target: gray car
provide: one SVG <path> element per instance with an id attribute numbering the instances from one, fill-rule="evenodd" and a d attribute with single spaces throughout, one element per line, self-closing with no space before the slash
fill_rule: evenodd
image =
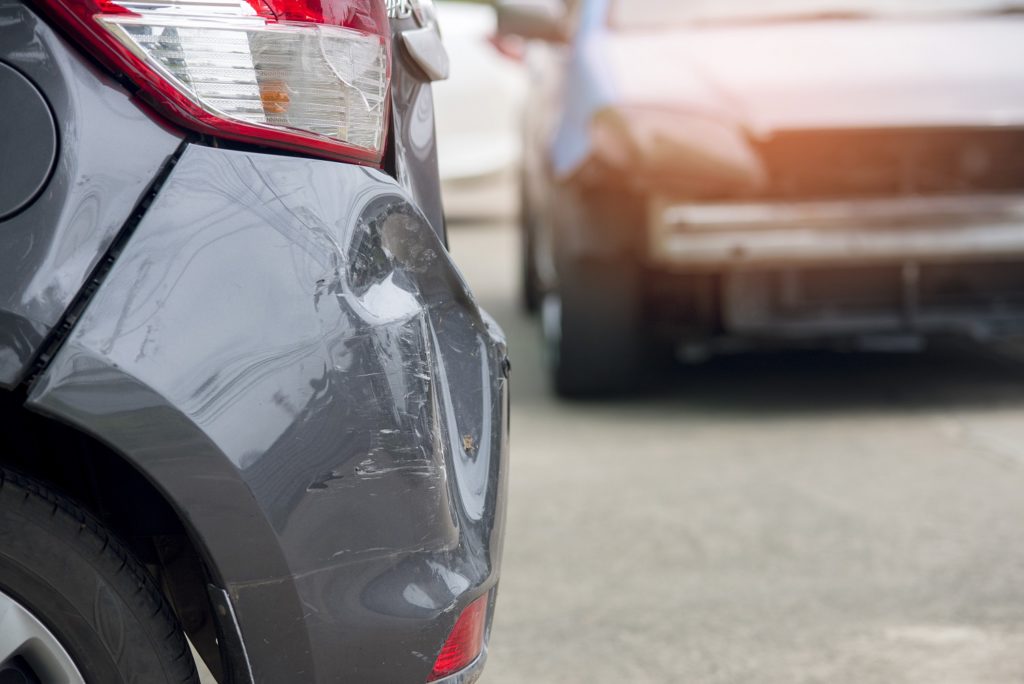
<path id="1" fill-rule="evenodd" d="M 753 346 L 829 345 L 913 348 L 937 334 L 990 338 L 1024 331 L 1024 70 L 1024 6 L 1012 0 L 583 0 L 566 5 L 560 0 L 504 0 L 500 16 L 503 30 L 536 39 L 527 57 L 536 81 L 526 123 L 523 290 L 528 307 L 542 310 L 556 388 L 567 395 L 620 391 L 633 384 L 653 352 L 677 351 L 692 359 Z"/>
<path id="2" fill-rule="evenodd" d="M 484 664 L 500 569 L 506 481 L 509 364 L 502 332 L 476 304 L 448 254 L 438 189 L 430 83 L 448 69 L 429 2 L 369 0 L 0 1 L 0 445 L 0 682 L 12 683 L 196 682 L 189 641 L 220 682 L 472 682 Z"/>

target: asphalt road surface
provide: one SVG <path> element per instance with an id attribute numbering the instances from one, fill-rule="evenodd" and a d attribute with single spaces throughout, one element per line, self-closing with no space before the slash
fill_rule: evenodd
<path id="1" fill-rule="evenodd" d="M 560 404 L 548 392 L 536 324 L 519 312 L 515 301 L 516 237 L 510 223 L 470 223 L 452 226 L 452 250 L 480 300 L 507 330 L 513 355 L 513 397 L 511 497 L 503 575 L 489 664 L 481 684 L 661 683 L 1004 684 L 1024 682 L 1024 363 L 977 347 L 944 348 L 914 355 L 802 353 L 744 355 L 679 370 L 643 396 L 622 402 Z"/>

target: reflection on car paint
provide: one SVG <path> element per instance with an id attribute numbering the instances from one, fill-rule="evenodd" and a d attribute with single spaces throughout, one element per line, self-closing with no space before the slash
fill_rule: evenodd
<path id="1" fill-rule="evenodd" d="M 337 648 L 316 649 L 318 671 L 364 671 L 368 678 L 417 679 L 430 664 L 416 654 L 430 654 L 441 645 L 425 625 L 448 614 L 464 594 L 481 595 L 496 581 L 504 512 L 492 510 L 504 485 L 505 345 L 497 326 L 477 307 L 437 236 L 400 187 L 375 170 L 335 164 L 194 147 L 187 150 L 96 297 L 30 398 L 33 405 L 82 426 L 138 460 L 147 473 L 185 503 L 199 537 L 218 540 L 210 546 L 249 643 L 267 643 L 256 669 L 281 682 L 296 674 L 284 653 L 308 653 L 311 645 L 336 640 Z M 295 609 L 273 624 L 246 624 L 247 611 L 271 593 Z M 232 538 L 240 520 L 263 533 L 244 539 Z"/>
<path id="2" fill-rule="evenodd" d="M 181 137 L 158 126 L 133 104 L 128 94 L 109 79 L 69 55 L 69 49 L 22 4 L 0 5 L 0 45 L 17 56 L 18 69 L 44 90 L 58 125 L 58 161 L 40 199 L 3 221 L 0 236 L 0 387 L 11 388 L 23 379 L 37 353 L 135 208 L 150 182 L 180 145 Z M 129 150 L 121 143 L 128 139 L 134 141 Z M 8 102 L 6 108 L 20 105 Z"/>

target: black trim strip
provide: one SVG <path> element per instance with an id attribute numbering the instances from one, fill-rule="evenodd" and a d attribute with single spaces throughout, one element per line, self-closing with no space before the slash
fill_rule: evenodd
<path id="1" fill-rule="evenodd" d="M 67 339 L 87 306 L 111 270 L 149 208 L 184 152 L 189 143 L 184 140 L 167 160 L 143 193 L 125 222 L 92 270 L 82 287 L 73 299 L 60 319 L 47 335 L 15 390 L 24 401 L 33 384 L 44 371 Z"/>

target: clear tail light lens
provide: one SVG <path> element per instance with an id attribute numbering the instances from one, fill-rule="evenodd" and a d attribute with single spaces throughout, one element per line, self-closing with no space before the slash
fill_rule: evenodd
<path id="1" fill-rule="evenodd" d="M 183 126 L 216 136 L 315 153 L 324 156 L 379 165 L 387 132 L 390 67 L 390 32 L 383 0 L 45 0 L 45 4 L 112 67 L 130 78 L 154 107 Z"/>

